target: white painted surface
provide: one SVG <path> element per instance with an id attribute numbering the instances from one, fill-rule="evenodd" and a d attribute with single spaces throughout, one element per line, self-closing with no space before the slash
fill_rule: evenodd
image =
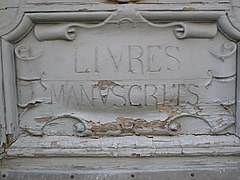
<path id="1" fill-rule="evenodd" d="M 79 2 L 73 1 L 62 2 L 58 1 L 40 1 L 28 0 L 18 6 L 13 3 L 1 4 L 4 12 L 6 7 L 19 8 L 15 20 L 5 24 L 1 30 L 2 39 L 3 84 L 5 101 L 0 101 L 5 104 L 4 116 L 1 116 L 2 133 L 13 134 L 15 140 L 19 133 L 16 129 L 21 128 L 21 135 L 8 151 L 9 156 L 29 153 L 33 155 L 43 147 L 47 147 L 48 151 L 43 151 L 42 155 L 52 155 L 57 154 L 66 155 L 75 148 L 79 148 L 75 155 L 92 155 L 93 147 L 89 147 L 90 151 L 85 152 L 82 147 L 66 145 L 56 147 L 48 147 L 48 142 L 43 140 L 48 139 L 56 144 L 66 143 L 61 137 L 67 137 L 69 142 L 73 142 L 80 137 L 85 139 L 96 138 L 96 142 L 101 144 L 96 148 L 103 148 L 103 140 L 109 141 L 113 138 L 125 138 L 118 146 L 112 145 L 118 150 L 116 155 L 110 148 L 102 151 L 103 155 L 122 156 L 125 150 L 121 145 L 133 135 L 138 135 L 142 138 L 151 137 L 167 138 L 172 135 L 171 140 L 178 142 L 182 146 L 187 146 L 184 140 L 179 140 L 177 135 L 185 135 L 187 143 L 194 144 L 189 150 L 189 154 L 211 154 L 217 151 L 222 154 L 237 153 L 239 148 L 235 148 L 235 130 L 236 124 L 235 103 L 237 48 L 236 42 L 240 39 L 239 31 L 229 21 L 224 11 L 230 11 L 231 5 L 229 1 L 204 1 L 200 2 L 192 1 L 152 1 L 148 4 L 120 4 L 94 3 L 90 5 L 83 1 Z M 195 134 L 204 139 L 207 135 L 211 139 L 209 151 L 194 153 L 194 149 L 200 149 L 201 140 Z M 26 149 L 21 146 L 27 141 L 34 144 L 38 135 L 37 145 L 30 149 Z M 139 154 L 146 156 L 151 155 L 136 145 Z M 222 138 L 230 139 L 222 142 L 217 147 L 213 146 Z M 163 143 L 170 152 L 174 152 L 170 144 Z M 6 140 L 2 135 L 2 143 L 12 143 L 11 139 Z M 74 11 L 84 9 L 84 12 L 60 12 L 64 10 Z M 188 139 L 193 136 L 195 144 Z M 18 104 L 18 118 L 15 110 Z M 13 16 L 13 12 L 4 16 Z M 130 144 L 129 152 L 134 148 Z M 181 154 L 179 148 L 175 154 Z M 51 14 L 48 10 L 57 11 Z M 156 153 L 162 156 L 164 152 Z M 23 17 L 21 22 L 16 22 Z M 232 135 L 227 138 L 227 133 Z M 167 7 L 166 11 L 160 11 Z M 126 141 L 127 145 L 132 143 Z"/>

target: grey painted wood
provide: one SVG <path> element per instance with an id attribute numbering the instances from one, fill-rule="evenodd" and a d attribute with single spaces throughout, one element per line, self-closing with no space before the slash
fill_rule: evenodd
<path id="1" fill-rule="evenodd" d="M 239 161 L 239 157 L 177 157 L 170 157 L 168 158 L 54 158 L 56 159 L 43 158 L 11 159 L 1 162 L 2 167 L 1 174 L 2 179 L 13 180 L 13 179 L 24 180 L 29 180 L 33 179 L 40 180 L 50 179 L 54 180 L 77 179 L 87 179 L 91 180 L 95 179 L 106 180 L 114 179 L 118 180 L 125 179 L 133 179 L 144 180 L 148 179 L 157 180 L 184 180 L 189 179 L 203 180 L 201 179 L 210 180 L 235 180 L 240 177 L 239 168 L 240 166 Z"/>
<path id="2" fill-rule="evenodd" d="M 18 133 L 18 128 L 19 130 L 18 123 L 18 117 L 17 106 L 16 102 L 17 102 L 16 88 L 15 81 L 16 83 L 15 77 L 15 73 L 14 68 L 15 70 L 15 65 L 13 57 L 14 57 L 12 44 L 11 44 L 3 39 L 2 42 L 2 62 L 3 76 L 2 81 L 4 84 L 4 94 L 5 108 L 4 106 L 5 111 L 6 131 L 6 135 L 14 136 L 13 137 L 15 140 L 19 134 Z"/>
<path id="3" fill-rule="evenodd" d="M 203 0 L 199 1 L 197 0 L 173 0 L 175 1 L 169 0 L 148 0 L 144 1 L 138 0 L 134 0 L 133 2 L 141 4 L 149 3 L 158 4 L 217 4 L 226 3 L 230 3 L 230 0 Z M 100 3 L 116 3 L 121 2 L 121 0 L 110 1 L 100 0 L 83 0 L 79 1 L 75 0 L 66 0 L 68 1 L 60 0 L 26 0 L 26 3 L 32 4 L 31 3 L 35 4 L 40 4 L 57 3 L 74 3 L 83 4 Z M 128 1 L 127 0 L 124 2 L 131 2 L 131 1 L 132 0 Z M 122 1 L 123 3 L 124 1 L 124 0 Z"/>
<path id="4" fill-rule="evenodd" d="M 237 71 L 238 75 L 237 76 L 238 80 L 237 78 L 236 96 L 237 102 L 236 100 L 237 104 L 236 102 L 237 105 L 236 112 L 237 119 L 236 124 L 236 132 L 237 136 L 240 136 L 240 119 L 239 121 L 240 113 L 240 89 L 239 84 L 240 86 L 239 81 L 240 73 L 239 68 L 240 70 L 240 64 L 239 59 L 240 61 L 239 57 L 240 59 L 240 50 L 239 45 L 240 45 L 238 42 L 238 49 L 237 64 Z"/>
<path id="5" fill-rule="evenodd" d="M 1 27 L 0 32 L 2 39 L 2 62 L 5 111 L 6 132 L 9 140 L 1 139 L 12 144 L 11 135 L 15 141 L 6 152 L 6 156 L 54 156 L 58 155 L 89 156 L 130 156 L 134 154 L 145 156 L 155 155 L 160 156 L 168 154 L 180 155 L 184 154 L 193 155 L 212 154 L 231 155 L 239 153 L 239 141 L 237 137 L 239 130 L 239 113 L 235 106 L 235 102 L 238 97 L 238 81 L 236 81 L 237 43 L 240 38 L 239 30 L 232 22 L 236 21 L 231 16 L 231 6 L 230 1 L 215 0 L 197 1 L 190 0 L 180 1 L 153 1 L 128 3 L 94 1 L 29 0 L 16 2 L 1 3 L 1 12 L 9 12 L 4 17 L 10 20 Z M 142 147 L 140 142 L 146 143 L 150 148 Z M 158 139 L 157 143 L 148 139 L 148 137 Z M 17 139 L 19 133 L 17 128 L 21 128 L 21 136 Z M 202 148 L 205 143 L 210 145 Z M 237 118 L 234 113 L 236 109 Z"/>
<path id="6" fill-rule="evenodd" d="M 239 154 L 240 149 L 239 138 L 233 135 L 212 136 L 206 135 L 181 135 L 176 137 L 174 136 L 154 136 L 150 137 L 140 136 L 107 137 L 83 138 L 85 137 L 58 136 L 31 137 L 23 134 L 18 139 L 6 152 L 6 157 L 48 157 L 100 157 L 161 157 L 166 156 L 170 157 L 174 156 L 198 156 L 207 155 L 209 156 L 226 155 L 230 156 Z"/>
<path id="7" fill-rule="evenodd" d="M 2 54 L 2 48 L 0 48 L 0 80 L 1 78 L 0 85 L 0 124 L 1 128 L 0 133 L 0 144 L 2 147 L 3 143 L 6 143 L 6 124 L 5 119 L 6 121 L 5 114 L 5 107 L 4 109 L 5 105 L 4 93 L 3 82 L 3 74 L 2 59 L 3 61 Z M 0 40 L 0 44 L 3 44 L 1 43 L 2 41 Z"/>

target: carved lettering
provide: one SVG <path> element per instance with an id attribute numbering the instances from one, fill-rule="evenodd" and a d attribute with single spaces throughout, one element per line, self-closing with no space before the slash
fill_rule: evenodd
<path id="1" fill-rule="evenodd" d="M 142 87 L 138 85 L 134 85 L 130 87 L 128 93 L 128 98 L 130 106 L 141 106 L 141 103 L 134 103 L 132 100 L 131 94 L 134 94 L 132 93 L 133 89 L 143 90 L 142 89 Z"/>
<path id="2" fill-rule="evenodd" d="M 105 106 L 107 101 L 110 89 L 110 87 L 108 87 L 104 90 L 100 90 L 102 89 L 98 88 L 99 90 L 99 94 L 101 98 L 101 100 L 104 106 Z"/>
<path id="3" fill-rule="evenodd" d="M 147 45 L 146 46 L 134 45 L 124 45 L 126 46 L 114 47 L 105 47 L 107 46 L 97 47 L 97 46 L 92 49 L 83 50 L 81 49 L 76 49 L 74 53 L 74 59 L 75 73 L 79 73 L 87 75 L 93 75 L 98 78 L 99 74 L 106 74 L 109 70 L 114 73 L 118 74 L 123 73 L 129 73 L 130 76 L 144 75 L 148 73 L 160 73 L 163 71 L 170 71 L 175 72 L 179 70 L 182 62 L 178 56 L 180 52 L 180 48 L 176 46 Z M 85 52 L 90 53 L 88 56 L 84 55 Z M 109 69 L 109 65 L 113 67 Z M 110 70 L 113 69 L 114 71 Z"/>
<path id="4" fill-rule="evenodd" d="M 1 130 L 6 131 L 15 137 L 17 133 L 10 133 L 16 128 L 12 126 L 11 119 L 19 120 L 19 125 L 23 133 L 27 135 L 27 140 L 31 140 L 31 135 L 42 136 L 49 136 L 46 146 L 41 147 L 55 148 L 54 152 L 64 148 L 61 142 L 63 138 L 59 140 L 61 147 L 56 146 L 54 141 L 51 145 L 52 136 L 65 136 L 84 137 L 84 141 L 89 137 L 101 137 L 99 141 L 106 140 L 110 136 L 116 137 L 120 136 L 195 135 L 234 134 L 233 126 L 236 121 L 236 116 L 234 110 L 238 109 L 235 102 L 240 96 L 236 97 L 236 85 L 239 73 L 236 74 L 237 50 L 238 33 L 234 30 L 225 36 L 216 29 L 221 21 L 226 23 L 227 18 L 224 14 L 224 8 L 216 12 L 193 12 L 193 19 L 188 17 L 183 21 L 186 12 L 171 12 L 149 11 L 145 8 L 131 13 L 131 6 L 136 11 L 136 6 L 119 5 L 116 11 L 100 11 L 101 7 L 94 8 L 97 12 L 63 13 L 47 13 L 24 14 L 25 24 L 2 36 L 2 60 L 3 88 L 3 108 L 0 107 L 5 114 L 0 115 L 3 121 Z M 83 150 L 78 144 L 70 147 L 77 153 Z M 26 30 L 25 25 L 35 27 Z M 213 11 L 215 5 L 211 3 L 211 8 Z M 46 20 L 47 14 L 49 14 L 50 20 Z M 19 150 L 13 147 L 14 153 Z M 26 137 L 21 135 L 20 141 Z M 32 152 L 39 149 L 33 147 Z M 211 13 L 214 17 L 207 18 Z M 165 144 L 173 145 L 172 141 Z M 5 143 L 5 136 L 1 142 Z M 103 146 L 98 143 L 99 147 Z"/>
<path id="5" fill-rule="evenodd" d="M 163 86 L 163 103 L 167 102 L 166 101 L 166 84 L 161 85 Z"/>
<path id="6" fill-rule="evenodd" d="M 121 86 L 117 84 L 115 85 L 111 88 L 113 95 L 115 95 L 117 97 L 121 98 L 124 102 L 124 103 L 120 105 L 114 104 L 115 107 L 121 107 L 126 106 L 127 101 L 125 97 L 123 95 L 119 94 L 118 94 L 113 90 L 116 89 L 118 87 L 124 89 L 124 86 Z"/>
<path id="7" fill-rule="evenodd" d="M 91 98 L 89 97 L 84 87 L 82 86 L 84 85 L 80 85 L 81 93 L 81 104 L 82 108 L 84 105 L 83 101 L 84 103 L 84 96 L 87 100 L 87 102 L 92 106 L 90 107 L 94 107 L 94 98 L 93 87 L 92 85 Z"/>
<path id="8" fill-rule="evenodd" d="M 95 64 L 94 62 L 95 72 L 98 73 L 99 73 L 98 66 L 98 60 L 99 62 L 98 57 L 98 47 L 95 47 Z"/>
<path id="9" fill-rule="evenodd" d="M 121 49 L 121 52 L 119 58 L 114 57 L 114 56 L 110 48 L 107 48 L 111 58 L 114 64 L 114 68 L 115 68 L 117 72 L 119 70 L 119 66 L 121 61 L 122 61 L 122 55 L 123 51 Z M 118 59 L 120 60 L 117 60 Z"/>
<path id="10" fill-rule="evenodd" d="M 80 107 L 77 96 L 74 89 L 73 85 L 72 85 L 69 91 L 67 103 L 67 106 L 68 108 L 71 102 L 72 105 L 73 101 L 74 101 L 78 107 Z"/>
<path id="11" fill-rule="evenodd" d="M 64 105 L 65 100 L 64 85 L 61 85 L 61 87 L 59 91 L 59 93 L 57 93 L 53 85 L 52 88 L 52 100 L 50 101 L 55 102 L 56 102 L 58 107 L 59 105 L 60 107 L 60 104 Z"/>
<path id="12" fill-rule="evenodd" d="M 148 97 L 152 97 L 154 99 L 155 103 L 153 104 L 157 105 L 158 101 L 156 96 L 155 95 L 158 89 L 154 84 L 145 84 L 144 89 L 144 94 L 145 102 L 145 106 L 148 106 Z M 149 92 L 148 94 L 148 90 L 149 88 L 147 87 L 151 87 L 153 90 L 154 91 L 150 94 Z"/>
<path id="13" fill-rule="evenodd" d="M 165 52 L 170 61 L 174 61 L 173 62 L 171 66 L 169 65 L 167 66 L 167 70 L 172 71 L 178 71 L 176 70 L 180 69 L 181 62 L 178 58 L 173 55 L 172 56 L 172 51 L 174 50 L 178 52 L 180 51 L 179 49 L 181 48 L 174 46 L 169 46 L 165 48 Z M 168 64 L 170 64 L 169 62 Z"/>
<path id="14" fill-rule="evenodd" d="M 185 89 L 186 85 L 184 84 L 177 84 L 177 105 L 180 105 L 181 101 L 180 96 L 181 98 L 181 90 L 182 88 L 180 87 L 184 87 Z"/>
<path id="15" fill-rule="evenodd" d="M 153 52 L 153 50 L 158 51 L 158 55 L 159 54 L 161 49 L 160 45 L 148 45 L 147 48 L 147 72 L 160 72 L 162 68 L 161 65 L 156 67 L 155 68 L 152 64 L 153 61 L 159 61 L 159 63 L 162 59 L 159 58 L 162 56 L 157 56 L 156 53 Z"/>
<path id="16" fill-rule="evenodd" d="M 51 85 L 51 91 L 52 103 L 56 103 L 58 107 L 62 107 L 71 108 L 71 107 L 78 108 L 90 107 L 93 108 L 101 106 L 105 108 L 115 106 L 113 107 L 120 108 L 126 106 L 140 106 L 144 105 L 145 107 L 150 106 L 154 107 L 158 104 L 167 103 L 174 105 L 179 105 L 188 103 L 193 104 L 199 104 L 199 97 L 198 93 L 200 86 L 192 83 L 188 84 L 163 84 L 159 83 L 155 84 L 141 83 L 132 85 L 130 84 L 123 85 L 117 84 L 108 84 L 105 86 L 97 86 L 93 83 L 75 85 L 67 84 Z"/>
<path id="17" fill-rule="evenodd" d="M 89 73 L 90 72 L 90 68 L 89 67 L 85 67 L 85 70 L 79 70 L 78 67 L 78 60 L 79 62 L 78 55 L 78 51 L 76 48 L 74 55 L 74 61 L 75 65 L 74 63 L 75 68 L 75 72 L 78 73 Z M 95 59 L 97 59 L 97 50 L 95 53 Z M 83 66 L 82 69 L 84 69 Z"/>
<path id="18" fill-rule="evenodd" d="M 144 52 L 141 46 L 128 46 L 129 50 L 128 52 L 129 56 L 129 72 L 134 73 L 135 71 L 133 69 L 133 60 L 135 60 L 139 61 L 140 65 L 141 73 L 144 74 L 143 67 L 143 61 L 139 58 L 141 58 Z M 134 53 L 134 49 L 135 49 L 135 53 Z M 134 54 L 135 54 L 135 56 L 133 55 Z"/>
<path id="19" fill-rule="evenodd" d="M 200 87 L 197 85 L 193 84 L 189 84 L 187 90 L 188 88 L 189 93 L 193 95 L 195 98 L 195 102 L 190 101 L 192 102 L 187 101 L 191 104 L 197 104 L 199 101 L 199 97 L 197 93 L 190 89 L 191 87 L 195 87 L 193 88 L 197 89 Z"/>

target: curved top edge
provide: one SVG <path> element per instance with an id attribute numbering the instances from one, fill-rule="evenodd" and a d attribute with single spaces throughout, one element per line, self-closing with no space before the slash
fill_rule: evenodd
<path id="1" fill-rule="evenodd" d="M 76 12 L 54 13 L 25 13 L 22 20 L 18 26 L 14 30 L 7 34 L 3 36 L 4 39 L 12 43 L 15 43 L 24 38 L 27 33 L 31 30 L 35 23 L 55 23 L 68 22 L 91 21 L 103 21 L 110 17 L 114 12 L 104 11 L 99 12 Z M 225 36 L 234 41 L 240 41 L 240 31 L 234 27 L 227 16 L 226 12 L 220 11 L 197 11 L 192 12 L 166 11 L 139 11 L 136 13 L 140 13 L 143 17 L 151 21 L 180 21 L 203 22 L 217 22 L 219 28 Z"/>
<path id="2" fill-rule="evenodd" d="M 66 22 L 87 21 L 102 21 L 109 17 L 112 13 L 112 12 L 67 12 L 63 13 L 25 13 L 20 23 L 14 30 L 7 34 L 2 36 L 4 40 L 11 42 L 11 43 L 15 43 L 19 41 L 23 38 L 24 38 L 27 33 L 31 30 L 34 25 L 34 23 L 51 23 Z"/>
<path id="3" fill-rule="evenodd" d="M 183 12 L 177 11 L 139 11 L 143 17 L 144 17 L 149 20 L 158 21 L 195 21 L 204 22 L 208 21 L 209 22 L 218 20 L 221 16 L 225 14 L 223 11 L 191 11 L 193 12 L 185 11 L 181 11 Z"/>
<path id="4" fill-rule="evenodd" d="M 109 17 L 113 12 L 104 11 L 100 12 L 68 12 L 60 13 L 62 12 L 56 13 L 30 13 L 26 15 L 33 21 L 37 23 L 43 23 L 62 22 L 69 22 L 88 21 L 102 21 Z"/>
<path id="5" fill-rule="evenodd" d="M 220 17 L 217 22 L 218 24 L 218 26 L 221 32 L 228 38 L 233 41 L 240 41 L 240 31 L 234 27 L 230 20 L 229 19 L 226 13 L 225 15 Z"/>
<path id="6" fill-rule="evenodd" d="M 33 27 L 33 23 L 31 19 L 30 19 L 25 15 L 24 14 L 22 21 L 20 23 L 14 30 L 7 34 L 3 36 L 3 39 L 7 40 L 5 41 L 13 42 L 13 43 L 20 40 L 20 39 L 24 38 L 24 37 L 32 28 Z"/>
<path id="7" fill-rule="evenodd" d="M 227 13 L 223 11 L 197 11 L 191 12 L 165 11 L 158 12 L 156 11 L 140 11 L 141 15 L 148 20 L 157 21 L 184 21 L 205 22 L 217 22 L 217 24 L 221 32 L 229 39 L 233 41 L 239 41 L 240 39 L 240 30 L 239 30 L 233 25 L 228 17 Z"/>

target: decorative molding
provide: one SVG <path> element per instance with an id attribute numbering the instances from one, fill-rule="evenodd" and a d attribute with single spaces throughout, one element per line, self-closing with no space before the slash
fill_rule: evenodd
<path id="1" fill-rule="evenodd" d="M 26 82 L 30 83 L 39 82 L 42 88 L 45 90 L 47 89 L 47 87 L 42 81 L 43 78 L 46 72 L 42 72 L 42 73 L 41 77 L 36 77 L 26 78 L 20 77 L 16 77 L 18 81 L 22 81 L 26 83 Z M 23 107 L 27 105 L 22 105 L 18 104 L 18 106 Z"/>
<path id="2" fill-rule="evenodd" d="M 240 40 L 240 32 L 234 27 L 232 25 L 227 16 L 224 12 L 219 11 L 213 12 L 204 12 L 200 11 L 194 12 L 178 12 L 166 11 L 160 12 L 156 11 L 144 11 L 138 10 L 137 14 L 143 22 L 147 23 L 152 26 L 158 27 L 162 27 L 179 26 L 180 28 L 176 28 L 174 32 L 175 32 L 177 38 L 203 38 L 212 38 L 216 33 L 216 26 L 209 22 L 217 22 L 219 28 L 226 36 L 232 40 L 236 41 Z M 10 42 L 16 43 L 27 35 L 29 31 L 33 28 L 34 24 L 45 23 L 59 23 L 63 22 L 90 21 L 101 22 L 94 25 L 90 25 L 86 24 L 78 23 L 69 24 L 65 26 L 57 26 L 51 28 L 46 25 L 39 25 L 35 27 L 36 33 L 36 37 L 42 39 L 50 39 L 55 36 L 61 39 L 73 40 L 75 37 L 75 29 L 72 29 L 72 25 L 73 26 L 88 28 L 94 28 L 99 27 L 107 23 L 117 12 L 83 12 L 75 13 L 77 12 L 69 13 L 26 13 L 23 18 L 23 19 L 18 27 L 8 34 L 3 36 L 3 38 Z M 171 21 L 176 21 L 173 23 L 161 24 L 157 24 L 153 22 L 168 22 Z M 201 22 L 197 24 L 193 23 L 184 23 L 178 21 L 188 21 L 195 22 Z M 49 30 L 50 35 L 46 32 Z M 58 30 L 54 34 L 54 30 Z M 42 32 L 38 30 L 44 30 Z"/>
<path id="3" fill-rule="evenodd" d="M 201 111 L 197 111 L 190 113 L 179 113 L 175 115 L 170 115 L 164 120 L 157 120 L 149 121 L 144 119 L 138 118 L 117 117 L 114 121 L 110 121 L 105 123 L 97 122 L 91 120 L 87 120 L 78 115 L 74 113 L 63 113 L 55 114 L 52 117 L 51 114 L 45 113 L 45 115 L 37 114 L 36 113 L 35 118 L 29 118 L 33 112 L 31 112 L 31 108 L 27 108 L 20 116 L 20 126 L 22 130 L 28 133 L 36 136 L 53 135 L 59 136 L 63 136 L 94 137 L 102 137 L 138 135 L 147 136 L 151 135 L 160 136 L 164 136 L 168 135 L 175 136 L 183 134 L 193 134 L 197 135 L 208 134 L 221 134 L 222 131 L 232 126 L 235 122 L 233 115 L 230 108 L 228 114 L 226 111 L 224 115 L 215 115 L 213 119 L 211 119 L 211 115 L 207 114 L 201 114 Z M 200 109 L 205 111 L 207 107 L 203 105 Z M 41 106 L 35 108 L 35 113 L 37 108 L 41 113 Z M 199 123 L 201 124 L 201 128 L 194 125 Z M 47 107 L 50 109 L 55 107 L 51 106 Z M 223 118 L 221 122 L 217 120 L 222 118 Z M 161 114 L 159 112 L 159 117 Z"/>
<path id="4" fill-rule="evenodd" d="M 221 51 L 223 51 L 219 53 L 214 51 L 210 46 L 209 48 L 209 52 L 217 58 L 223 61 L 223 63 L 226 59 L 227 58 L 235 54 L 233 53 L 236 53 L 237 47 L 237 45 L 235 43 L 231 42 L 225 42 L 222 46 Z M 235 60 L 236 57 L 232 58 Z M 221 53 L 223 54 L 220 54 Z"/>
<path id="5" fill-rule="evenodd" d="M 236 91 L 236 133 L 238 136 L 239 138 L 240 136 L 240 85 L 239 81 L 240 73 L 240 65 L 239 60 L 240 50 L 239 46 L 240 48 L 240 43 L 239 41 L 237 45 L 238 45 L 237 54 L 239 55 L 237 56 L 238 58 L 236 66 L 237 74 L 236 72 L 237 76 Z"/>
<path id="6" fill-rule="evenodd" d="M 240 39 L 240 31 L 234 27 L 227 16 L 227 14 L 226 14 L 222 16 L 218 19 L 217 23 L 218 21 L 218 26 L 222 33 L 231 40 L 235 41 L 239 41 Z"/>
<path id="7" fill-rule="evenodd" d="M 5 139 L 3 135 L 1 141 L 1 143 L 9 143 L 10 136 L 12 140 L 16 140 L 19 135 L 18 115 L 17 104 L 16 84 L 14 83 L 16 82 L 15 77 L 15 63 L 14 58 L 13 45 L 3 39 L 2 39 L 1 43 L 2 57 L 1 55 L 2 61 L 2 68 L 3 78 L 2 76 L 3 89 L 2 91 L 4 99 L 1 100 L 3 100 L 4 108 L 4 119 L 5 123 L 1 124 L 5 129 Z"/>
<path id="8" fill-rule="evenodd" d="M 24 15 L 22 20 L 18 26 L 12 31 L 8 34 L 4 35 L 3 38 L 7 41 L 14 43 L 18 42 L 22 39 L 31 31 L 35 24 L 42 23 L 53 23 L 65 21 L 65 22 L 86 21 L 93 21 L 93 22 L 106 20 L 113 13 L 109 12 L 87 12 L 89 13 L 83 12 L 76 13 L 72 12 L 74 13 L 36 13 L 38 14 L 32 13 L 27 13 Z"/>
<path id="9" fill-rule="evenodd" d="M 59 24 L 61 25 L 36 25 L 34 30 L 36 38 L 40 41 L 49 40 L 74 40 L 77 36 L 75 26 L 71 24 L 63 25 Z"/>
<path id="10" fill-rule="evenodd" d="M 1 148 L 3 144 L 6 143 L 7 139 L 6 134 L 6 128 L 5 113 L 4 104 L 5 106 L 4 90 L 3 81 L 2 81 L 0 83 L 0 127 L 1 125 L 0 132 L 0 146 Z M 2 54 L 2 42 L 0 38 L 0 77 L 1 81 L 3 78 L 3 67 L 2 62 L 3 64 L 2 57 L 3 57 Z M 1 155 L 1 151 L 0 149 L 0 153 Z"/>
<path id="11" fill-rule="evenodd" d="M 3 36 L 3 40 L 4 39 L 9 42 L 14 43 L 18 42 L 19 41 L 25 37 L 32 29 L 34 25 L 31 19 L 29 18 L 25 15 L 24 15 L 22 20 L 21 22 L 14 30 L 7 34 Z"/>
<path id="12" fill-rule="evenodd" d="M 146 19 L 150 21 L 168 22 L 173 21 L 189 21 L 194 22 L 192 21 L 201 22 L 212 22 L 217 21 L 223 14 L 224 16 L 224 12 L 220 11 L 149 11 L 143 11 L 139 10 L 138 13 Z"/>
<path id="13" fill-rule="evenodd" d="M 153 27 L 161 28 L 174 27 L 173 32 L 178 39 L 193 38 L 214 38 L 217 33 L 217 26 L 223 34 L 231 40 L 236 41 L 240 41 L 240 32 L 233 26 L 225 12 L 219 11 L 214 12 L 210 11 L 185 12 L 177 11 L 179 12 L 165 11 L 160 12 L 156 11 L 143 11 L 139 10 L 133 15 L 138 17 L 138 20 L 127 17 L 122 17 L 114 21 L 112 18 L 120 11 L 108 12 L 110 11 L 94 12 L 82 12 L 42 13 L 25 13 L 21 23 L 12 31 L 2 37 L 2 51 L 1 55 L 2 59 L 3 82 L 4 104 L 5 108 L 4 117 L 4 122 L 1 118 L 1 124 L 3 128 L 6 125 L 5 131 L 1 130 L 4 135 L 1 139 L 1 143 L 6 143 L 6 134 L 13 134 L 15 141 L 19 135 L 18 124 L 17 101 L 15 79 L 15 67 L 14 50 L 13 45 L 23 39 L 34 27 L 34 34 L 39 41 L 54 40 L 62 40 L 73 41 L 77 36 L 77 28 L 97 28 L 103 26 L 108 23 L 114 23 L 119 25 L 123 22 L 127 21 L 135 25 L 136 22 L 145 23 Z M 52 118 L 46 123 L 39 126 L 41 131 L 38 135 L 44 135 L 44 129 L 57 120 L 65 118 L 71 118 L 78 121 L 72 125 L 72 131 L 79 135 L 84 132 L 94 125 L 77 117 L 66 115 L 61 115 Z M 209 51 L 213 56 L 224 63 L 229 58 L 232 60 L 236 60 L 235 54 L 237 47 L 234 42 L 229 42 L 223 45 L 223 50 L 220 54 L 210 48 Z M 32 55 L 30 47 L 20 45 L 15 48 L 15 53 L 16 57 L 22 60 L 33 60 L 42 56 L 44 52 L 43 48 L 38 55 Z M 157 132 L 157 135 L 175 135 L 179 127 L 178 123 L 171 124 L 164 126 L 165 130 Z M 228 126 L 214 127 L 208 123 L 206 123 L 207 127 L 211 129 L 210 133 L 217 133 L 233 125 L 234 121 L 232 118 Z M 206 86 L 211 86 L 213 78 L 234 76 L 236 72 L 231 70 L 231 74 L 220 76 L 215 73 L 211 70 L 208 71 L 211 77 L 211 82 Z M 182 114 L 172 117 L 172 122 L 187 115 Z M 140 130 L 134 133 L 138 135 L 147 135 L 150 131 L 145 132 Z M 189 116 L 206 122 L 204 117 L 200 116 L 191 115 Z M 42 76 L 34 80 L 39 81 L 43 88 L 47 88 L 42 82 Z M 109 131 L 113 137 L 118 131 L 113 132 L 110 125 Z M 23 81 L 32 81 L 35 79 L 26 79 L 22 78 Z M 98 135 L 105 135 L 106 131 L 102 133 L 97 131 Z M 237 128 L 239 128 L 239 119 L 237 119 Z M 35 132 L 31 132 L 26 128 L 25 130 L 36 135 Z M 106 126 L 106 124 L 101 125 Z"/>
<path id="14" fill-rule="evenodd" d="M 175 26 L 177 27 L 173 31 L 177 39 L 194 38 L 214 38 L 217 32 L 217 27 L 215 24 L 211 23 L 193 23 L 175 22 L 171 23 L 159 24 L 153 23 L 148 20 L 141 15 L 141 13 L 138 13 L 138 14 L 143 21 L 144 22 L 151 26 L 161 28 L 163 28 Z M 155 15 L 153 14 L 152 14 L 153 16 Z"/>
<path id="15" fill-rule="evenodd" d="M 7 150 L 7 155 L 10 157 L 60 157 L 82 157 L 86 156 L 89 157 L 93 156 L 124 157 L 134 157 L 139 156 L 144 157 L 171 156 L 191 156 L 208 155 L 212 156 L 227 155 L 238 155 L 240 150 L 239 138 L 233 135 L 225 136 L 217 136 L 207 135 L 197 136 L 193 135 L 167 136 L 154 137 L 138 136 L 116 137 L 111 137 L 107 138 L 103 137 L 95 138 L 91 138 L 63 136 L 45 136 L 41 137 L 37 136 L 27 136 L 23 135 Z"/>
<path id="16" fill-rule="evenodd" d="M 99 23 L 91 25 L 91 24 L 76 23 L 68 24 L 59 24 L 55 25 L 49 24 L 42 24 L 36 25 L 34 30 L 36 38 L 40 41 L 49 40 L 74 40 L 77 36 L 76 28 L 78 27 L 89 28 L 96 28 L 100 27 L 104 25 L 111 19 L 114 14 L 113 13 L 103 21 Z"/>
<path id="17" fill-rule="evenodd" d="M 221 52 L 216 52 L 216 50 L 213 50 L 212 47 L 210 47 L 208 48 L 209 52 L 213 55 L 218 62 L 212 69 L 208 71 L 210 72 L 212 77 L 217 78 L 228 78 L 234 76 L 236 73 L 236 53 L 237 47 L 236 43 L 232 42 L 226 42 L 221 46 L 220 51 Z"/>
<path id="18" fill-rule="evenodd" d="M 239 31 L 240 31 L 240 21 L 239 17 L 240 9 L 240 1 L 238 0 L 231 0 L 231 10 L 227 11 L 227 17 L 229 21 L 232 25 L 233 27 Z"/>
<path id="19" fill-rule="evenodd" d="M 15 50 L 15 54 L 18 59 L 30 61 L 33 60 L 40 58 L 44 53 L 44 46 L 42 46 L 42 48 L 40 52 L 36 55 L 33 56 L 31 50 L 30 46 L 22 45 L 20 45 L 16 47 Z"/>
<path id="20" fill-rule="evenodd" d="M 50 118 L 48 122 L 44 124 L 41 128 L 41 135 L 58 135 L 56 136 L 67 135 L 72 136 L 80 134 L 86 131 L 86 126 L 83 119 L 77 117 L 70 114 L 63 114 L 65 115 L 61 115 L 54 117 Z M 70 119 L 70 121 L 68 120 L 65 119 Z M 59 124 L 58 121 L 61 121 Z M 58 128 L 54 127 L 57 126 L 58 126 Z M 34 120 L 38 120 L 40 119 L 36 119 Z"/>
<path id="21" fill-rule="evenodd" d="M 34 30 L 36 38 L 40 41 L 49 40 L 74 40 L 77 36 L 76 28 L 78 27 L 87 28 L 96 28 L 100 27 L 104 25 L 110 21 L 114 14 L 110 15 L 107 19 L 100 23 L 95 25 L 91 25 L 78 23 L 74 24 L 59 24 L 55 25 L 47 24 L 38 24 L 36 25 Z M 151 26 L 161 28 L 174 27 L 172 26 L 176 27 L 173 31 L 176 37 L 176 38 L 180 39 L 191 38 L 212 38 L 216 35 L 217 31 L 217 27 L 215 24 L 211 23 L 191 23 L 177 22 L 161 24 L 156 24 L 151 22 L 146 19 L 139 13 L 136 14 L 141 18 L 141 20 Z M 119 25 L 119 27 L 122 22 L 128 21 L 127 22 L 133 23 L 133 27 L 137 26 L 136 25 L 136 22 L 130 18 L 123 18 L 117 21 L 111 21 L 111 23 L 115 23 Z"/>
<path id="22" fill-rule="evenodd" d="M 240 31 L 233 26 L 225 12 L 219 11 L 211 12 L 213 11 L 207 12 L 196 11 L 190 12 L 176 12 L 168 11 L 160 12 L 148 11 L 144 11 L 139 13 L 146 19 L 153 21 L 158 21 L 162 22 L 171 21 L 188 21 L 207 22 L 217 22 L 218 27 L 225 36 L 234 41 L 239 41 L 240 39 Z"/>

